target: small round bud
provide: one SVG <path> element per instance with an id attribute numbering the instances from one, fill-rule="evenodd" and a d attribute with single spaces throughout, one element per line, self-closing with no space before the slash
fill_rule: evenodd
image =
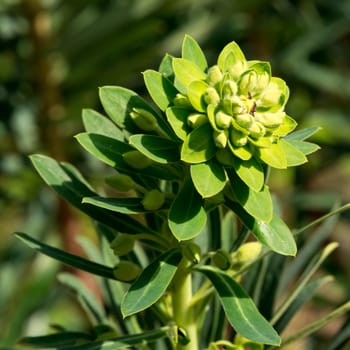
<path id="1" fill-rule="evenodd" d="M 271 129 L 278 128 L 283 122 L 285 116 L 285 112 L 274 112 L 276 113 L 270 112 L 267 112 L 263 113 L 256 113 L 255 118 L 256 116 L 256 120 L 266 127 Z"/>
<path id="2" fill-rule="evenodd" d="M 215 115 L 215 122 L 217 127 L 221 129 L 228 129 L 231 125 L 232 120 L 232 116 L 222 111 L 218 111 Z"/>
<path id="3" fill-rule="evenodd" d="M 141 272 L 141 268 L 136 264 L 132 262 L 123 260 L 122 260 L 114 267 L 113 272 L 115 279 L 120 281 L 123 282 L 131 282 L 137 278 Z"/>
<path id="4" fill-rule="evenodd" d="M 156 129 L 158 125 L 157 121 L 154 115 L 150 112 L 144 109 L 138 108 L 133 108 L 132 112 L 130 112 L 130 116 L 134 123 L 141 129 L 145 131 L 152 131 Z"/>
<path id="5" fill-rule="evenodd" d="M 135 169 L 142 169 L 146 168 L 151 165 L 154 162 L 137 150 L 133 150 L 127 152 L 123 154 L 123 158 L 126 163 L 131 167 Z"/>
<path id="6" fill-rule="evenodd" d="M 186 96 L 182 94 L 178 93 L 175 97 L 173 101 L 174 105 L 176 106 L 188 108 L 192 108 L 192 106 L 187 96 Z"/>
<path id="7" fill-rule="evenodd" d="M 135 240 L 134 239 L 132 235 L 128 234 L 118 234 L 115 239 L 111 242 L 110 247 L 113 251 L 116 256 L 122 256 L 127 254 L 133 250 Z"/>
<path id="8" fill-rule="evenodd" d="M 142 202 L 141 202 L 145 210 L 156 210 L 160 208 L 164 203 L 165 199 L 165 194 L 156 189 L 153 189 L 145 194 L 144 198 L 143 198 Z"/>
<path id="9" fill-rule="evenodd" d="M 211 66 L 208 70 L 207 82 L 211 85 L 213 86 L 220 82 L 222 80 L 223 76 L 223 75 L 220 69 L 217 65 Z"/>
<path id="10" fill-rule="evenodd" d="M 236 130 L 237 129 L 232 128 L 230 132 L 230 140 L 234 146 L 239 147 L 245 146 L 247 144 L 248 140 L 247 136 L 245 135 L 241 132 Z"/>
<path id="11" fill-rule="evenodd" d="M 236 117 L 236 121 L 238 125 L 245 129 L 249 129 L 252 125 L 254 122 L 254 117 L 251 115 L 247 113 L 243 113 L 245 114 L 238 114 Z"/>
<path id="12" fill-rule="evenodd" d="M 198 113 L 192 113 L 194 114 L 190 114 L 187 119 L 187 123 L 190 127 L 195 128 L 196 128 L 208 122 L 208 118 L 206 115 Z"/>
<path id="13" fill-rule="evenodd" d="M 117 174 L 106 178 L 106 183 L 118 191 L 123 192 L 127 192 L 135 188 L 135 183 L 133 179 L 128 175 L 124 174 Z"/>
<path id="14" fill-rule="evenodd" d="M 214 142 L 217 147 L 220 148 L 225 148 L 227 144 L 228 140 L 227 133 L 223 132 L 219 132 L 215 130 L 214 129 L 213 136 Z"/>
<path id="15" fill-rule="evenodd" d="M 205 92 L 204 95 L 204 100 L 208 105 L 211 104 L 215 106 L 219 104 L 220 102 L 220 97 L 216 89 L 212 87 L 208 87 Z"/>
<path id="16" fill-rule="evenodd" d="M 238 84 L 240 93 L 245 95 L 249 93 L 250 92 L 254 91 L 256 85 L 258 80 L 256 72 L 253 70 L 252 70 L 245 72 L 241 77 L 241 78 Z"/>
<path id="17" fill-rule="evenodd" d="M 256 94 L 264 90 L 268 84 L 270 80 L 270 78 L 269 74 L 265 71 L 264 72 L 257 74 L 257 82 L 254 91 L 255 95 Z"/>
<path id="18" fill-rule="evenodd" d="M 194 264 L 198 264 L 200 262 L 201 256 L 201 252 L 200 247 L 196 244 L 192 242 L 189 242 L 183 246 L 183 254 L 187 260 Z"/>
<path id="19" fill-rule="evenodd" d="M 213 262 L 216 266 L 222 270 L 226 270 L 230 268 L 232 263 L 232 260 L 230 255 L 226 250 L 222 249 L 218 249 L 217 251 L 212 254 L 211 258 Z"/>
<path id="20" fill-rule="evenodd" d="M 253 122 L 249 128 L 248 127 L 249 133 L 249 134 L 252 138 L 257 139 L 264 136 L 266 131 L 265 127 L 260 123 L 258 122 Z"/>
<path id="21" fill-rule="evenodd" d="M 228 96 L 234 96 L 237 94 L 238 88 L 237 84 L 235 81 L 231 80 L 228 80 L 224 83 L 222 92 L 225 97 Z"/>
<path id="22" fill-rule="evenodd" d="M 245 62 L 241 61 L 236 61 L 235 63 L 231 65 L 228 69 L 229 75 L 230 75 L 232 79 L 236 80 L 239 78 L 246 68 Z"/>
<path id="23" fill-rule="evenodd" d="M 262 250 L 262 244 L 257 241 L 253 241 L 255 242 L 250 242 L 246 243 L 239 247 L 237 251 L 235 251 L 232 255 L 233 263 L 233 267 L 237 269 L 238 269 L 244 265 L 251 262 L 257 258 L 260 254 Z"/>

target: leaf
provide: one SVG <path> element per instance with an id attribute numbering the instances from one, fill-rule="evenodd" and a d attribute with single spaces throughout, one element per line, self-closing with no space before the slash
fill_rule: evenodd
<path id="1" fill-rule="evenodd" d="M 170 105 L 178 92 L 178 91 L 173 85 L 165 76 L 158 72 L 153 70 L 147 70 L 143 73 L 145 84 L 149 93 L 153 100 L 159 108 L 163 111 Z"/>
<path id="2" fill-rule="evenodd" d="M 210 159 L 215 155 L 216 151 L 216 147 L 213 140 L 212 133 L 212 129 L 210 124 L 206 123 L 193 130 L 186 138 L 182 146 L 181 151 L 181 159 L 185 162 L 192 163 L 199 163 L 204 162 Z"/>
<path id="3" fill-rule="evenodd" d="M 166 111 L 166 116 L 169 123 L 173 129 L 177 137 L 181 139 L 181 140 L 185 140 L 186 137 L 190 130 L 187 124 L 187 120 L 188 116 L 192 113 L 191 111 L 185 108 L 179 107 L 169 107 Z"/>
<path id="4" fill-rule="evenodd" d="M 130 144 L 146 156 L 156 162 L 164 164 L 179 161 L 179 145 L 178 143 L 163 137 L 151 135 L 137 134 L 139 135 L 132 135 L 129 140 Z"/>
<path id="5" fill-rule="evenodd" d="M 168 220 L 169 226 L 171 231 L 178 241 L 186 240 L 196 237 L 202 230 L 206 223 L 206 214 L 202 204 L 202 199 L 196 191 L 191 181 L 186 181 L 180 190 L 170 208 Z"/>
<path id="6" fill-rule="evenodd" d="M 234 66 L 237 70 L 237 76 L 238 76 L 245 70 L 246 62 L 245 56 L 236 42 L 229 42 L 223 49 L 220 53 L 218 57 L 218 65 L 220 69 L 224 72 L 226 72 L 230 66 Z"/>
<path id="7" fill-rule="evenodd" d="M 96 194 L 86 182 L 77 170 L 71 165 L 60 163 L 49 157 L 41 155 L 31 155 L 31 159 L 35 168 L 46 183 L 50 186 L 60 195 L 70 203 L 86 214 L 90 217 L 102 223 L 120 231 L 127 233 L 151 232 L 149 228 L 145 226 L 136 220 L 126 215 L 115 213 L 111 213 L 101 208 L 97 208 L 86 204 L 82 204 L 83 198 L 96 196 Z M 102 137 L 102 135 L 96 135 Z"/>
<path id="8" fill-rule="evenodd" d="M 194 63 L 186 59 L 182 58 L 173 58 L 173 67 L 176 78 L 186 89 L 193 81 L 204 80 L 206 79 L 206 74 Z"/>
<path id="9" fill-rule="evenodd" d="M 303 152 L 293 146 L 293 144 L 289 143 L 289 142 L 282 139 L 279 142 L 279 144 L 283 150 L 286 156 L 287 165 L 288 167 L 295 166 L 303 164 L 307 162 L 307 159 Z"/>
<path id="10" fill-rule="evenodd" d="M 173 69 L 172 64 L 173 57 L 171 55 L 167 54 L 165 54 L 159 66 L 159 67 L 158 71 L 172 82 L 173 82 L 174 78 L 174 73 Z"/>
<path id="11" fill-rule="evenodd" d="M 217 268 L 210 266 L 201 266 L 203 267 L 196 268 L 196 270 L 203 273 L 212 283 L 218 295 L 223 308 L 230 323 L 239 334 L 249 339 L 254 341 L 272 345 L 279 345 L 281 342 L 279 335 L 277 333 L 265 318 L 259 312 L 253 301 L 237 282 L 230 276 Z"/>
<path id="12" fill-rule="evenodd" d="M 204 198 L 211 197 L 222 191 L 225 186 L 226 182 L 226 175 L 224 170 L 222 166 L 215 161 L 211 160 L 204 163 L 194 164 L 190 166 L 191 177 L 194 185 L 198 193 Z"/>
<path id="13" fill-rule="evenodd" d="M 92 315 L 94 320 L 93 323 L 102 323 L 107 322 L 107 320 L 105 312 L 101 305 L 97 300 L 95 295 L 86 287 L 79 278 L 74 275 L 70 273 L 59 273 L 58 280 L 72 289 L 77 293 L 79 300 L 83 307 L 88 313 Z"/>
<path id="14" fill-rule="evenodd" d="M 249 159 L 244 161 L 237 157 L 232 164 L 234 169 L 235 169 L 236 173 L 244 183 L 254 191 L 260 191 L 264 184 L 264 173 L 262 165 L 253 157 Z"/>
<path id="15" fill-rule="evenodd" d="M 270 146 L 271 147 L 265 148 L 258 148 L 258 154 L 260 159 L 267 164 L 274 168 L 280 169 L 284 169 L 287 168 L 287 161 L 286 156 L 283 149 L 280 144 L 281 143 L 275 143 Z"/>
<path id="16" fill-rule="evenodd" d="M 82 203 L 87 203 L 97 207 L 103 208 L 110 211 L 126 214 L 138 214 L 148 212 L 144 208 L 141 203 L 143 198 L 107 198 L 97 196 L 93 197 L 84 197 Z"/>
<path id="17" fill-rule="evenodd" d="M 277 253 L 284 255 L 296 256 L 297 249 L 293 234 L 283 220 L 274 213 L 269 223 L 255 219 L 243 210 L 243 208 L 237 203 L 226 199 L 225 203 L 232 211 L 236 213 L 245 226 L 252 232 L 261 243 Z"/>
<path id="18" fill-rule="evenodd" d="M 104 86 L 99 89 L 99 96 L 104 109 L 108 115 L 121 129 L 125 129 L 132 133 L 136 131 L 137 129 L 130 117 L 130 113 L 133 108 L 138 108 L 143 109 L 151 113 L 156 119 L 160 128 L 170 136 L 172 135 L 171 129 L 152 107 L 134 91 L 118 86 Z"/>
<path id="19" fill-rule="evenodd" d="M 118 140 L 123 142 L 124 136 L 122 131 L 110 120 L 101 114 L 91 109 L 83 109 L 82 116 L 84 126 L 86 131 L 107 136 Z"/>
<path id="20" fill-rule="evenodd" d="M 301 129 L 292 133 L 291 133 L 284 138 L 289 141 L 293 140 L 302 141 L 308 138 L 320 130 L 322 129 L 319 127 L 311 127 L 307 128 Z"/>
<path id="21" fill-rule="evenodd" d="M 228 168 L 226 171 L 229 177 L 231 184 L 232 189 L 234 194 L 238 201 L 245 210 L 256 219 L 268 223 L 272 219 L 273 209 L 272 201 L 270 193 L 268 188 L 265 184 L 260 191 L 255 191 L 249 188 L 237 175 L 233 169 Z"/>
<path id="22" fill-rule="evenodd" d="M 207 63 L 206 58 L 201 48 L 194 38 L 193 39 L 190 35 L 186 34 L 183 41 L 182 48 L 182 58 L 184 58 L 194 63 L 204 72 L 207 68 Z"/>
<path id="23" fill-rule="evenodd" d="M 206 112 L 206 104 L 203 98 L 205 92 L 208 86 L 206 82 L 198 80 L 199 81 L 194 81 L 190 83 L 187 89 L 187 94 L 190 101 L 192 105 L 197 111 L 202 112 Z"/>
<path id="24" fill-rule="evenodd" d="M 127 293 L 124 297 L 121 304 L 121 310 L 124 317 L 137 313 L 149 307 L 158 301 L 164 293 L 172 280 L 177 270 L 179 264 L 182 258 L 182 254 L 178 249 L 174 248 L 166 252 L 161 255 L 143 270 L 141 274 L 137 279 L 130 287 Z"/>
<path id="25" fill-rule="evenodd" d="M 81 270 L 86 271 L 95 275 L 100 276 L 107 278 L 114 279 L 113 269 L 104 265 L 96 263 L 80 257 L 50 246 L 40 242 L 31 237 L 24 233 L 16 232 L 15 236 L 21 240 L 27 245 L 32 248 L 65 264 Z"/>
<path id="26" fill-rule="evenodd" d="M 308 155 L 313 153 L 320 149 L 320 148 L 321 147 L 316 144 L 308 142 L 295 140 L 289 140 L 288 138 L 288 142 L 294 147 L 300 151 L 305 155 Z"/>
<path id="27" fill-rule="evenodd" d="M 135 149 L 129 145 L 106 136 L 89 133 L 81 133 L 76 136 L 79 143 L 89 152 L 97 158 L 107 164 L 123 172 L 130 174 L 136 174 L 142 172 L 142 176 L 149 176 L 162 179 L 173 180 L 178 179 L 178 174 L 174 169 L 168 166 L 163 166 L 155 164 L 141 170 L 139 170 L 132 168 L 124 161 L 123 154 Z"/>

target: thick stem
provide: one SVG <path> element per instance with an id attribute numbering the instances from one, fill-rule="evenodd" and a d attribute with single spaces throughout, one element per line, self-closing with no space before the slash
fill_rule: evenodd
<path id="1" fill-rule="evenodd" d="M 177 325 L 185 330 L 187 337 L 191 340 L 187 345 L 181 345 L 179 341 L 176 350 L 198 350 L 198 332 L 196 323 L 196 319 L 191 306 L 192 294 L 192 275 L 187 267 L 188 262 L 184 259 L 179 268 L 173 281 L 172 297 L 172 301 L 174 320 Z"/>

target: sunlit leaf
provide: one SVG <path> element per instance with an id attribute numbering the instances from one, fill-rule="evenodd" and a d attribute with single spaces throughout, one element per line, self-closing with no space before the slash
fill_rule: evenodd
<path id="1" fill-rule="evenodd" d="M 182 48 L 182 58 L 184 58 L 194 63 L 203 71 L 205 71 L 207 67 L 207 63 L 206 58 L 201 48 L 194 38 L 193 39 L 190 35 L 186 34 L 183 41 Z"/>

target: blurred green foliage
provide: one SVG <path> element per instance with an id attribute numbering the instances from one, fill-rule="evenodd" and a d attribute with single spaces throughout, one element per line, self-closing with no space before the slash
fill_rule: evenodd
<path id="1" fill-rule="evenodd" d="M 177 0 L 77 0 L 73 1 L 53 0 L 1 0 L 0 5 L 0 287 L 0 347 L 11 346 L 21 334 L 42 329 L 49 322 L 59 322 L 63 318 L 70 320 L 72 328 L 82 322 L 81 312 L 55 280 L 55 273 L 60 266 L 44 262 L 13 240 L 12 232 L 22 229 L 40 237 L 45 235 L 66 245 L 72 244 L 70 233 L 93 234 L 86 221 L 66 207 L 45 187 L 29 163 L 28 154 L 35 152 L 45 153 L 61 160 L 67 160 L 88 170 L 96 183 L 101 166 L 82 155 L 72 136 L 81 130 L 81 109 L 86 106 L 99 110 L 97 87 L 104 85 L 122 85 L 144 94 L 143 81 L 140 72 L 155 65 L 166 51 L 176 55 L 180 50 L 179 44 L 185 33 L 191 34 L 201 45 L 210 61 L 228 41 L 236 40 L 248 57 L 271 61 L 275 76 L 281 76 L 289 84 L 291 95 L 287 110 L 303 126 L 318 125 L 324 128 L 314 139 L 324 149 L 312 156 L 309 164 L 283 178 L 278 172 L 271 174 L 275 187 L 290 204 L 286 210 L 290 220 L 304 220 L 305 213 L 318 214 L 331 206 L 335 197 L 326 191 L 336 192 L 345 202 L 350 200 L 350 168 L 349 164 L 350 132 L 349 102 L 350 94 L 350 2 L 346 0 L 331 1 L 325 0 Z M 348 265 L 340 255 L 328 268 L 335 269 L 339 274 L 339 279 L 345 281 L 350 275 Z M 340 251 L 346 256 L 350 248 L 344 248 Z M 68 311 L 62 315 L 62 304 Z"/>

